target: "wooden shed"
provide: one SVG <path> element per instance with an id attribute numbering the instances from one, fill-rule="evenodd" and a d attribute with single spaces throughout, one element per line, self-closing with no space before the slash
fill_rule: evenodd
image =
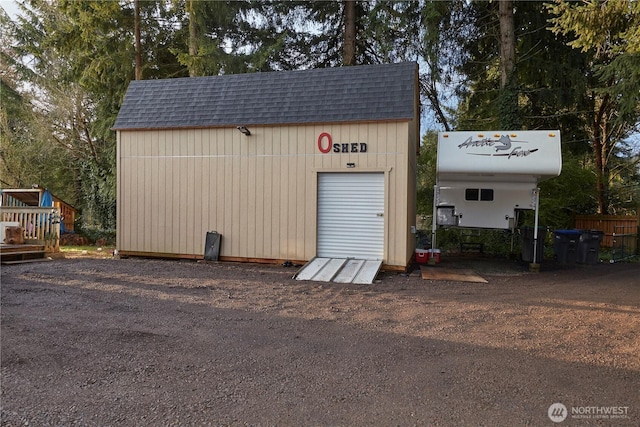
<path id="1" fill-rule="evenodd" d="M 418 70 L 416 62 L 321 69 L 131 82 L 113 129 L 117 132 L 117 247 L 122 255 L 203 259 L 206 233 L 214 230 L 222 236 L 220 260 L 263 262 L 304 262 L 317 256 L 377 259 L 390 268 L 405 268 L 411 260 L 415 247 L 416 189 L 416 157 L 419 145 L 419 119 Z"/>

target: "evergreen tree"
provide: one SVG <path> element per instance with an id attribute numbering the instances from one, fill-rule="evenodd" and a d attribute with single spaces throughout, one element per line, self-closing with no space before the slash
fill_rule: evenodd
<path id="1" fill-rule="evenodd" d="M 589 66 L 583 94 L 589 106 L 584 110 L 588 136 L 593 152 L 597 177 L 597 191 L 598 213 L 611 213 L 614 209 L 612 204 L 613 196 L 611 192 L 613 182 L 621 178 L 620 174 L 615 171 L 613 163 L 620 153 L 622 143 L 631 133 L 639 131 L 638 126 L 640 119 L 640 29 L 640 4 L 629 0 L 611 1 L 592 0 L 587 2 L 577 3 L 559 2 L 548 7 L 555 17 L 551 20 L 554 33 L 568 36 L 572 40 L 567 44 L 586 55 Z"/>

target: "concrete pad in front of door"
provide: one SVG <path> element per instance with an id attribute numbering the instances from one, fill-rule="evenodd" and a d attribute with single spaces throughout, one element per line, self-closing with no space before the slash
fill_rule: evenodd
<path id="1" fill-rule="evenodd" d="M 420 266 L 422 279 L 433 280 L 454 281 L 478 283 L 488 283 L 488 281 L 475 273 L 475 272 L 471 270 L 447 268 L 435 265 L 437 266 Z"/>
<path id="2" fill-rule="evenodd" d="M 376 260 L 367 260 L 351 258 L 324 258 L 316 257 L 300 269 L 294 276 L 296 280 L 308 280 L 341 283 L 372 284 L 381 266 L 382 261 Z"/>

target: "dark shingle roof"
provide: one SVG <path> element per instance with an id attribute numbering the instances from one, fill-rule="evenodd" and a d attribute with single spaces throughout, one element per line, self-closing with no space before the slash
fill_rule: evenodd
<path id="1" fill-rule="evenodd" d="M 313 123 L 348 122 L 413 119 L 414 115 L 414 104 L 417 64 L 413 62 L 395 64 L 359 66 L 278 72 L 269 72 L 190 78 L 131 81 L 114 126 L 114 130 L 133 129 L 205 127 Z"/>

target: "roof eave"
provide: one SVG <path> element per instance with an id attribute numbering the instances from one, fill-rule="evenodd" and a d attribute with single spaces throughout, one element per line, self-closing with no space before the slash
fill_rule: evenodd
<path id="1" fill-rule="evenodd" d="M 237 123 L 220 124 L 179 126 L 140 127 L 112 127 L 111 131 L 137 131 L 160 130 L 176 130 L 199 129 L 216 129 L 235 128 L 240 125 L 249 126 L 271 127 L 284 126 L 306 126 L 329 125 L 344 125 L 363 124 L 380 123 L 403 122 L 411 122 L 415 117 L 399 117 L 397 118 L 363 120 L 343 121 L 321 122 L 312 122 L 268 123 L 255 123 L 238 121 Z"/>

